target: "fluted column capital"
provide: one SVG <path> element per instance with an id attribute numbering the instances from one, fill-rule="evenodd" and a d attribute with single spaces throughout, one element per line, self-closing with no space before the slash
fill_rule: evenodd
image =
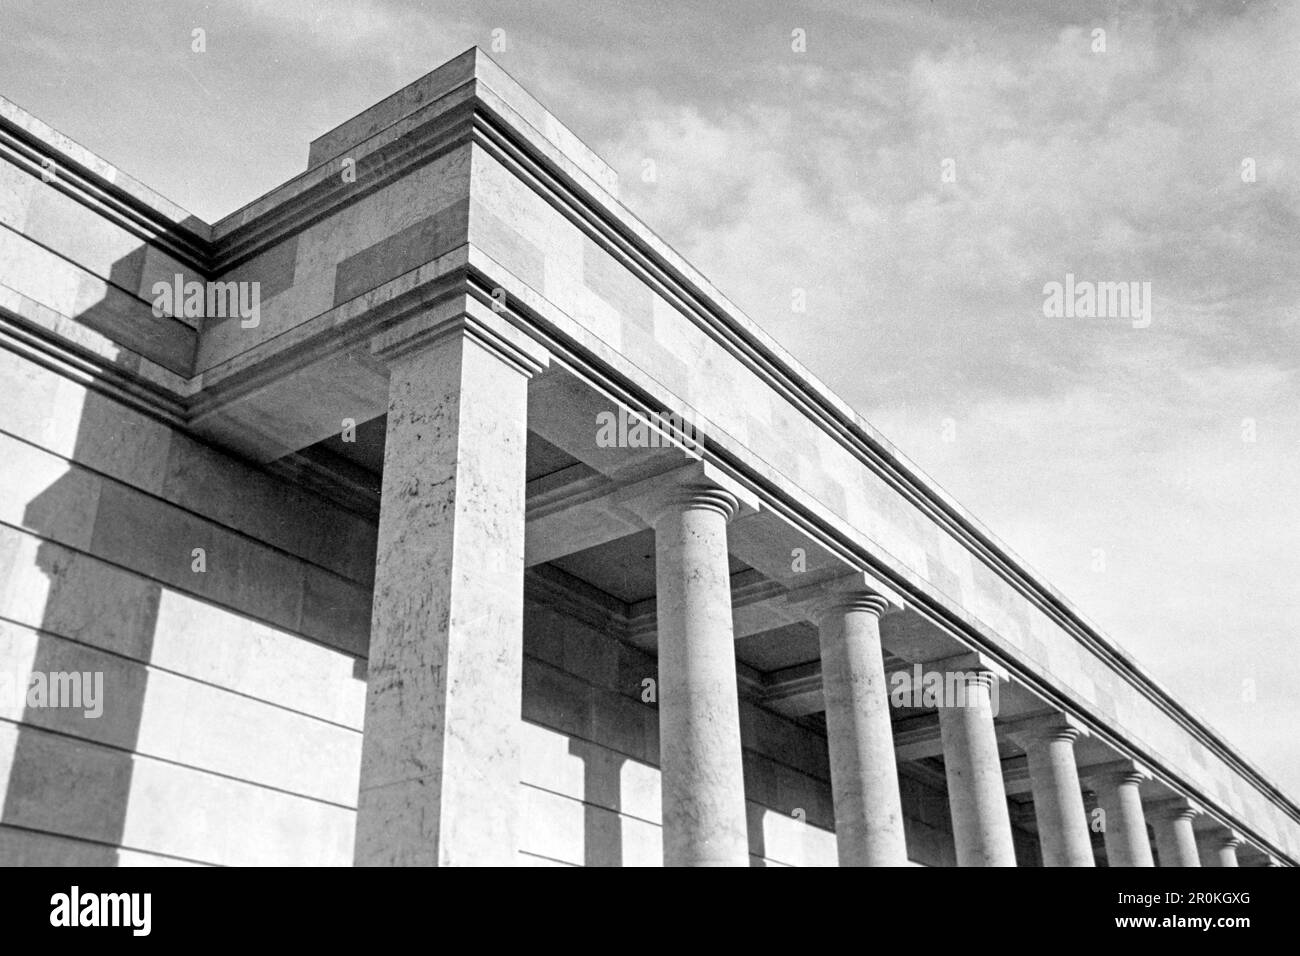
<path id="1" fill-rule="evenodd" d="M 1235 849 L 1243 845 L 1244 839 L 1238 831 L 1225 827 L 1217 831 L 1209 838 L 1212 844 L 1216 848 L 1230 848 Z"/>
<path id="2" fill-rule="evenodd" d="M 663 513 L 672 510 L 704 510 L 718 512 L 728 522 L 739 513 L 741 507 L 738 497 L 722 487 L 700 482 L 702 483 L 686 483 L 674 489 L 660 500 L 658 509 L 652 515 L 652 523 L 656 523 Z"/>
<path id="3" fill-rule="evenodd" d="M 1078 738 L 1088 736 L 1091 731 L 1079 720 L 1068 713 L 1050 713 L 1023 718 L 1005 724 L 1000 728 L 1003 735 L 1027 751 L 1034 747 L 1053 742 L 1066 742 L 1073 743 Z"/>
<path id="4" fill-rule="evenodd" d="M 711 462 L 699 461 L 630 484 L 614 495 L 615 504 L 631 512 L 647 525 L 655 527 L 666 514 L 688 510 L 706 510 L 720 513 L 728 522 L 743 515 L 756 513 L 760 506 L 757 495 Z"/>
<path id="5" fill-rule="evenodd" d="M 1153 779 L 1153 774 L 1147 767 L 1129 758 L 1124 758 L 1119 760 L 1093 765 L 1079 769 L 1081 780 L 1094 785 L 1108 785 L 1128 784 L 1139 785 Z"/>
<path id="6" fill-rule="evenodd" d="M 1240 833 L 1227 824 L 1217 822 L 1195 833 L 1203 866 L 1238 867 L 1240 863 L 1237 854 L 1237 848 L 1243 844 L 1243 839 Z"/>
<path id="7" fill-rule="evenodd" d="M 903 596 L 870 572 L 856 571 L 851 573 L 820 581 L 788 592 L 784 599 L 786 604 L 804 615 L 814 623 L 820 623 L 827 614 L 849 611 L 865 611 L 879 617 L 900 611 L 906 606 Z"/>
<path id="8" fill-rule="evenodd" d="M 1009 672 L 999 663 L 980 651 L 971 651 L 947 658 L 929 662 L 924 665 L 926 669 L 943 673 L 946 677 L 958 677 L 967 687 L 981 687 L 993 691 L 996 684 L 1009 682 L 1010 678 Z"/>
<path id="9" fill-rule="evenodd" d="M 1203 866 L 1192 819 L 1204 811 L 1201 807 L 1184 796 L 1176 796 L 1171 799 L 1156 801 L 1151 804 L 1147 815 L 1154 827 L 1160 867 L 1198 867 Z"/>
<path id="10" fill-rule="evenodd" d="M 1191 820 L 1205 811 L 1197 804 L 1184 796 L 1178 796 L 1173 798 L 1153 802 L 1146 807 L 1146 817 L 1153 821 Z"/>

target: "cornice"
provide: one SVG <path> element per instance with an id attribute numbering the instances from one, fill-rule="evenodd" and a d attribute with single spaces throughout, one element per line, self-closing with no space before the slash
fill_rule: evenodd
<path id="1" fill-rule="evenodd" d="M 159 248 L 193 271 L 206 276 L 211 273 L 209 226 L 193 216 L 179 221 L 160 208 L 165 202 L 159 197 L 151 204 L 129 190 L 112 182 L 77 159 L 69 148 L 60 148 L 4 115 L 0 115 L 0 160 L 6 161 L 44 182 L 45 187 L 59 191 L 141 240 Z M 53 171 L 46 166 L 46 162 L 53 163 Z M 141 186 L 133 192 L 145 193 Z"/>
<path id="2" fill-rule="evenodd" d="M 0 307 L 0 347 L 15 353 L 55 373 L 108 396 L 125 405 L 174 427 L 184 428 L 187 420 L 187 402 L 184 396 L 146 381 L 137 373 L 123 368 L 96 352 L 73 342 Z"/>
<path id="3" fill-rule="evenodd" d="M 247 209 L 265 206 L 265 211 L 237 225 L 226 226 L 234 217 L 218 222 L 213 254 L 214 270 L 223 273 L 401 179 L 470 142 L 470 129 L 474 105 L 462 86 L 428 108 L 435 111 L 407 130 L 388 130 L 381 134 L 389 142 L 362 144 L 354 151 L 356 182 L 344 182 L 339 165 L 332 160 L 316 166 L 251 204 Z"/>

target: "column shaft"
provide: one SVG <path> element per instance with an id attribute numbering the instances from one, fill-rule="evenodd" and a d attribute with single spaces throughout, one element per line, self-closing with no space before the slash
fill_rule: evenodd
<path id="1" fill-rule="evenodd" d="M 1201 863 L 1194 833 L 1191 811 L 1169 811 L 1153 817 L 1153 825 L 1161 867 L 1200 867 Z"/>
<path id="2" fill-rule="evenodd" d="M 1139 788 L 1143 778 L 1139 773 L 1120 772 L 1103 776 L 1097 779 L 1097 794 L 1099 806 L 1103 812 L 1103 832 L 1108 865 L 1112 867 L 1153 867 L 1154 863 Z"/>
<path id="3" fill-rule="evenodd" d="M 360 865 L 515 864 L 519 770 L 517 737 L 521 710 L 525 450 L 528 374 L 469 336 L 457 331 L 392 362 L 354 861 Z"/>
<path id="4" fill-rule="evenodd" d="M 940 727 L 958 866 L 1016 866 L 1009 814 L 989 696 L 988 681 L 996 678 L 987 674 L 967 676 L 964 702 L 947 701 L 939 709 Z"/>
<path id="5" fill-rule="evenodd" d="M 907 860 L 903 819 L 878 620 L 887 603 L 881 597 L 862 595 L 834 603 L 822 613 L 819 623 L 823 684 L 839 864 L 843 866 L 902 866 Z"/>
<path id="6" fill-rule="evenodd" d="M 737 503 L 723 491 L 689 490 L 661 511 L 655 521 L 659 660 L 659 713 L 663 811 L 664 862 L 666 866 L 746 866 L 749 862 L 726 528 Z"/>
<path id="7" fill-rule="evenodd" d="M 1063 729 L 1058 731 L 1038 734 L 1028 741 L 1027 756 L 1039 839 L 1044 867 L 1080 867 L 1095 866 L 1095 862 L 1074 754 L 1074 741 L 1077 731 Z"/>

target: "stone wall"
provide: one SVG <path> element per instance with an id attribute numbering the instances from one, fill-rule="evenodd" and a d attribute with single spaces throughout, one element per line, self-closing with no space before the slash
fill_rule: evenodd
<path id="1" fill-rule="evenodd" d="M 229 864 L 338 863 L 350 860 L 361 734 L 374 538 L 373 524 L 210 449 L 159 422 L 8 351 L 0 351 L 0 390 L 7 402 L 0 451 L 0 673 L 80 672 L 103 672 L 104 714 L 88 718 L 81 709 L 32 708 L 10 695 L 0 707 L 0 864 L 207 862 Z M 195 548 L 203 548 L 206 571 L 195 571 Z"/>

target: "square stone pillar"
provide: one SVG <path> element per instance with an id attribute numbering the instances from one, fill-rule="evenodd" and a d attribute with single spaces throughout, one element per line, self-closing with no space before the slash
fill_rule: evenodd
<path id="1" fill-rule="evenodd" d="M 356 865 L 512 865 L 516 862 L 521 704 L 527 382 L 546 362 L 545 352 L 497 316 L 452 314 L 426 314 L 381 337 L 372 346 L 391 371 L 355 850 Z"/>

